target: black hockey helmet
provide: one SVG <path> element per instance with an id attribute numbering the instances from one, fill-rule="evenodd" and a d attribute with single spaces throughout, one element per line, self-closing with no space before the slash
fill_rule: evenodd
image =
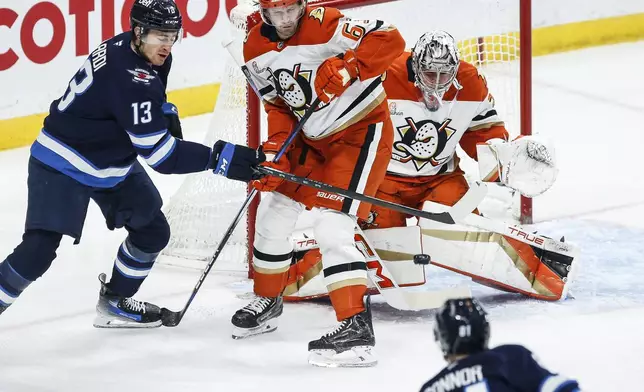
<path id="1" fill-rule="evenodd" d="M 176 4 L 173 0 L 136 0 L 133 5 L 130 14 L 130 24 L 132 31 L 136 27 L 142 27 L 145 31 L 151 29 L 166 31 L 179 31 L 182 27 L 182 18 L 179 10 Z"/>
<path id="2" fill-rule="evenodd" d="M 445 303 L 438 311 L 435 318 L 434 333 L 436 341 L 438 342 L 445 357 L 452 355 L 466 355 L 487 350 L 490 334 L 490 326 L 487 318 L 487 314 L 477 299 L 473 298 L 448 299 Z"/>

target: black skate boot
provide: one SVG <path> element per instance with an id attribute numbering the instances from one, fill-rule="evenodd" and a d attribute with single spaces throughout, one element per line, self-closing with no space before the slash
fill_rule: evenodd
<path id="1" fill-rule="evenodd" d="M 322 336 L 320 339 L 309 342 L 309 363 L 316 366 L 329 367 L 368 367 L 377 365 L 377 359 L 372 350 L 375 345 L 375 337 L 373 329 L 370 305 L 370 297 L 367 298 L 364 311 L 344 320 L 333 330 Z"/>
<path id="2" fill-rule="evenodd" d="M 0 314 L 2 314 L 8 307 L 6 306 L 0 305 Z"/>
<path id="3" fill-rule="evenodd" d="M 265 297 L 257 297 L 249 304 L 235 313 L 232 318 L 233 330 L 232 335 L 233 339 L 240 339 L 256 335 L 274 331 L 277 327 L 277 318 L 283 313 L 283 298 L 280 296 L 275 298 Z"/>
<path id="4" fill-rule="evenodd" d="M 106 274 L 100 273 L 99 278 L 101 285 L 98 303 L 96 307 L 97 315 L 94 322 L 94 327 L 101 328 L 152 328 L 162 326 L 160 307 L 152 304 L 135 300 L 133 298 L 121 297 L 112 292 L 106 285 Z"/>

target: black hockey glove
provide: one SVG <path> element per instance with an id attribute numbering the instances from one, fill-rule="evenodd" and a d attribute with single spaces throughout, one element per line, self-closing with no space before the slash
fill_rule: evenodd
<path id="1" fill-rule="evenodd" d="M 230 179 L 247 182 L 260 178 L 262 176 L 255 169 L 258 165 L 266 160 L 266 156 L 261 149 L 256 150 L 245 146 L 233 144 L 220 140 L 215 143 L 209 163 L 208 168 L 213 170 L 217 174 L 222 175 Z"/>
<path id="2" fill-rule="evenodd" d="M 171 103 L 167 102 L 162 105 L 162 109 L 167 121 L 168 125 L 168 129 L 172 135 L 176 138 L 183 139 L 182 129 L 178 113 L 177 107 Z"/>

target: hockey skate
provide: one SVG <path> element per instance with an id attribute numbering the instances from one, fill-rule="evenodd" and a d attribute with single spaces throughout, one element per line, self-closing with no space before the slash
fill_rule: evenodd
<path id="1" fill-rule="evenodd" d="M 106 285 L 106 274 L 100 273 L 99 278 L 101 285 L 98 303 L 96 307 L 97 316 L 94 321 L 94 327 L 99 328 L 152 328 L 162 326 L 161 311 L 158 306 L 145 302 L 134 300 L 133 298 L 121 297 L 112 292 Z"/>
<path id="2" fill-rule="evenodd" d="M 0 314 L 2 314 L 8 307 L 0 305 Z"/>
<path id="3" fill-rule="evenodd" d="M 373 348 L 375 344 L 375 336 L 373 330 L 369 296 L 367 298 L 366 305 L 366 309 L 362 312 L 344 320 L 333 330 L 322 336 L 320 339 L 309 342 L 309 358 L 308 360 L 311 365 L 324 367 L 369 367 L 377 365 L 377 358 L 373 352 Z"/>
<path id="4" fill-rule="evenodd" d="M 283 298 L 280 296 L 275 298 L 265 297 L 257 297 L 249 304 L 235 313 L 232 318 L 233 330 L 232 335 L 233 339 L 240 339 L 274 331 L 277 327 L 277 318 L 283 313 Z"/>

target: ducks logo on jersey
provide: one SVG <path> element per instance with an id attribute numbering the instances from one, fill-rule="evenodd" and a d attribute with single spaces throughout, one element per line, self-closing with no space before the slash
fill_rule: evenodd
<path id="1" fill-rule="evenodd" d="M 295 115 L 301 118 L 310 106 L 313 94 L 311 86 L 312 70 L 305 70 L 301 69 L 301 64 L 296 64 L 292 70 L 284 69 L 279 69 L 275 71 L 268 68 L 270 75 L 268 79 L 275 87 L 277 95 L 281 97 L 286 104 L 290 107 Z M 321 103 L 315 111 L 319 110 L 327 105 Z"/>
<path id="2" fill-rule="evenodd" d="M 442 124 L 431 120 L 425 120 L 416 122 L 410 117 L 406 117 L 407 124 L 396 129 L 402 141 L 396 141 L 393 146 L 393 159 L 403 163 L 412 161 L 417 171 L 419 171 L 429 163 L 433 166 L 437 166 L 443 163 L 449 159 L 452 155 L 442 158 L 436 158 L 443 150 L 447 142 L 457 130 L 448 126 L 452 119 L 446 119 Z"/>

